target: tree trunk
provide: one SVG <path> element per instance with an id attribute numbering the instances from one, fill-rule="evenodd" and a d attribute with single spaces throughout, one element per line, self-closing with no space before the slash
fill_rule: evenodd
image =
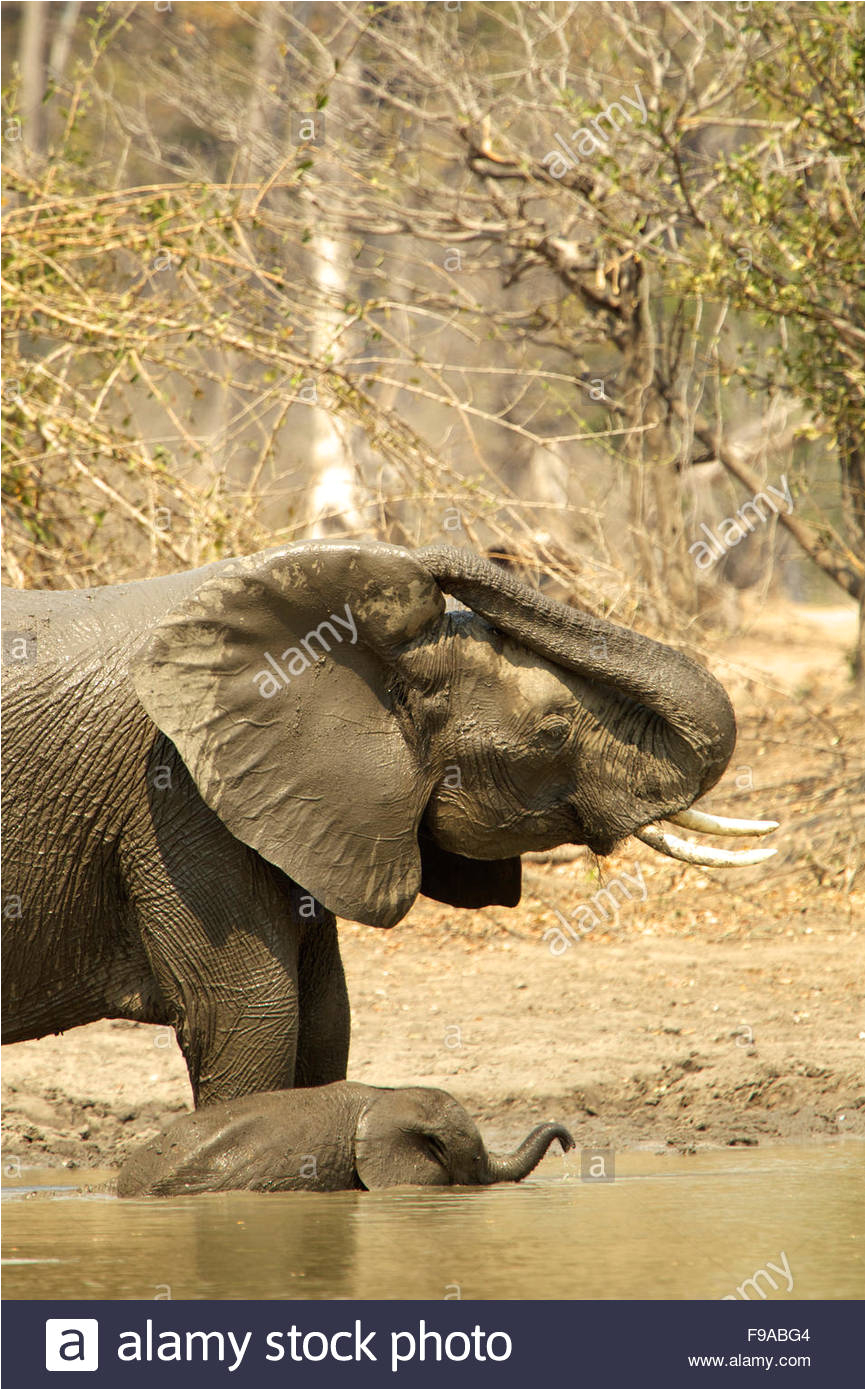
<path id="1" fill-rule="evenodd" d="M 697 591 L 695 571 L 686 548 L 680 480 L 674 466 L 675 445 L 667 419 L 668 412 L 656 389 L 656 334 L 651 312 L 649 276 L 642 262 L 635 257 L 636 295 L 627 342 L 622 345 L 625 364 L 625 424 L 635 432 L 626 436 L 626 452 L 630 466 L 630 507 L 632 535 L 640 561 L 640 571 L 655 598 L 658 617 L 665 620 L 674 612 L 695 612 Z"/>
<path id="2" fill-rule="evenodd" d="M 24 143 L 30 152 L 38 155 L 42 151 L 44 140 L 44 116 L 43 101 L 46 80 L 45 55 L 47 4 L 44 0 L 33 0 L 23 6 L 19 56 L 21 79 L 20 105 L 23 124 Z"/>

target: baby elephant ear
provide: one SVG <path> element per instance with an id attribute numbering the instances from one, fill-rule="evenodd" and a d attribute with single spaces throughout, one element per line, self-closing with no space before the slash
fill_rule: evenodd
<path id="1" fill-rule="evenodd" d="M 432 1128 L 423 1088 L 382 1089 L 360 1119 L 355 1132 L 355 1165 L 358 1176 L 367 1190 L 407 1185 L 447 1185 L 450 1181 L 445 1143 Z"/>
<path id="2" fill-rule="evenodd" d="M 336 915 L 371 925 L 391 926 L 405 915 L 419 890 L 422 872 L 416 830 L 432 788 L 400 721 L 401 683 L 395 674 L 404 648 L 441 619 L 445 604 L 438 586 L 410 552 L 391 545 L 354 542 L 317 542 L 280 548 L 227 564 L 158 624 L 131 666 L 136 691 L 150 718 L 177 747 L 204 800 L 238 839 L 255 849 Z"/>

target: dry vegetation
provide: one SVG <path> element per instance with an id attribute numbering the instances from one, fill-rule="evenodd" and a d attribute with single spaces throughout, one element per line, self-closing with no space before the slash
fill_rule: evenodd
<path id="1" fill-rule="evenodd" d="M 6 572 L 12 584 L 78 586 L 159 572 L 314 534 L 365 534 L 410 544 L 443 539 L 502 551 L 532 578 L 549 577 L 588 606 L 671 633 L 720 619 L 719 582 L 766 582 L 786 550 L 854 598 L 862 593 L 862 17 L 853 5 L 408 5 L 176 4 L 170 11 L 132 3 L 7 6 L 7 43 L 20 54 L 5 95 L 7 148 L 4 288 Z M 687 549 L 696 535 L 784 474 L 797 502 L 704 574 Z M 561 171 L 549 156 L 600 119 L 587 152 Z M 800 560 L 797 583 L 815 588 Z"/>

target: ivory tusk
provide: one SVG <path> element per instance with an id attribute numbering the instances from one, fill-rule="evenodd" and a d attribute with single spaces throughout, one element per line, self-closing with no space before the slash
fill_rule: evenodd
<path id="1" fill-rule="evenodd" d="M 745 851 L 730 851 L 701 845 L 664 832 L 657 825 L 650 824 L 634 832 L 635 836 L 658 852 L 680 861 L 710 867 L 741 867 L 758 864 L 770 858 L 777 852 L 773 849 L 757 849 Z"/>
<path id="2" fill-rule="evenodd" d="M 689 830 L 723 836 L 765 835 L 777 829 L 780 823 L 774 821 L 765 821 L 729 818 L 700 811 L 691 808 L 665 818 L 670 823 Z"/>

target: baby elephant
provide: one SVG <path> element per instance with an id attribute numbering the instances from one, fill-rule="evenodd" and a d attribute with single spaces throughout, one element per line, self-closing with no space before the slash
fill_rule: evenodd
<path id="1" fill-rule="evenodd" d="M 166 1196 L 239 1189 L 259 1191 L 373 1189 L 404 1185 L 486 1185 L 501 1181 L 519 1181 L 535 1168 L 555 1138 L 567 1152 L 575 1143 L 563 1125 L 549 1123 L 538 1126 L 511 1156 L 489 1156 L 477 1127 L 455 1099 L 441 1090 L 416 1087 L 388 1089 L 343 1081 L 316 1088 L 260 1093 L 210 1105 L 188 1114 L 130 1156 L 120 1171 L 116 1189 L 120 1197 Z"/>

